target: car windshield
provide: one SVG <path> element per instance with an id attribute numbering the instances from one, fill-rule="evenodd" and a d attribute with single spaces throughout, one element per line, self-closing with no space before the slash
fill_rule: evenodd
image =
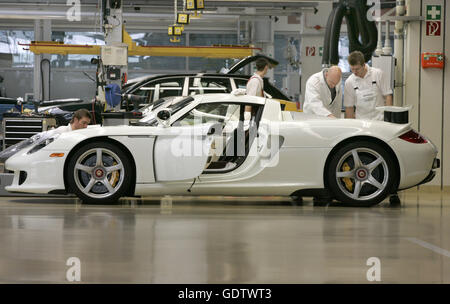
<path id="1" fill-rule="evenodd" d="M 149 125 L 154 126 L 157 124 L 156 117 L 157 110 L 165 108 L 169 110 L 172 115 L 176 113 L 183 108 L 189 105 L 194 99 L 191 95 L 187 97 L 173 97 L 168 100 L 164 102 L 160 102 L 157 106 L 152 108 L 146 114 L 143 110 L 145 117 L 140 120 L 138 124 L 145 125 Z"/>

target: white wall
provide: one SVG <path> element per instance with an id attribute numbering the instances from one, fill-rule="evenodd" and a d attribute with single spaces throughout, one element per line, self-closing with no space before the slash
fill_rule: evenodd
<path id="1" fill-rule="evenodd" d="M 441 157 L 442 172 L 442 186 L 449 186 L 450 184 L 450 118 L 450 70 L 447 65 L 444 70 L 444 76 L 443 80 L 444 94 L 442 101 L 443 111 L 443 122 L 442 135 L 443 143 L 441 156 L 442 155 L 445 157 Z M 450 30 L 450 4 L 445 1 L 445 12 L 443 22 L 444 29 Z M 444 37 L 444 50 L 450 50 L 450 35 L 448 31 Z M 445 64 L 449 64 L 448 56 L 446 57 Z"/>
<path id="2" fill-rule="evenodd" d="M 445 32 L 445 25 L 450 25 L 449 21 L 446 17 L 446 0 L 411 0 L 407 2 L 409 16 L 422 16 L 426 17 L 426 5 L 442 5 L 441 30 L 441 36 L 426 36 L 426 21 L 414 21 L 407 24 L 406 29 L 405 54 L 405 84 L 404 105 L 413 105 L 410 118 L 414 128 L 429 138 L 437 147 L 439 151 L 438 157 L 442 160 L 441 168 L 432 182 L 426 185 L 439 186 L 450 186 L 450 158 L 447 151 L 450 149 L 450 131 L 448 131 L 450 115 L 450 110 L 445 101 L 450 99 L 450 73 L 447 66 L 444 70 L 434 69 L 422 69 L 421 64 L 421 54 L 424 52 L 444 52 L 444 39 L 446 48 L 450 48 L 450 35 Z"/>
<path id="3" fill-rule="evenodd" d="M 300 100 L 303 106 L 303 104 L 306 82 L 311 75 L 318 72 L 322 69 L 322 57 L 319 53 L 320 48 L 323 47 L 323 43 L 326 25 L 328 17 L 332 9 L 332 3 L 319 3 L 317 15 L 310 12 L 308 12 L 302 15 L 301 38 L 301 96 Z M 307 48 L 315 48 L 315 53 L 313 57 L 311 53 L 307 54 Z M 319 30 L 312 28 L 316 25 L 319 25 L 323 28 Z"/>

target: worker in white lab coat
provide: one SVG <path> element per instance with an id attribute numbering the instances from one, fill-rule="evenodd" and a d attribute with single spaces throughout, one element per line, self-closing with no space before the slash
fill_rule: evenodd
<path id="1" fill-rule="evenodd" d="M 358 51 L 354 51 L 349 55 L 348 60 L 351 70 L 353 74 L 349 76 L 345 83 L 344 95 L 345 117 L 350 118 L 374 120 L 383 120 L 383 112 L 377 111 L 375 107 L 382 106 L 392 106 L 393 102 L 393 92 L 389 82 L 383 71 L 377 68 L 369 67 L 365 62 L 364 55 Z"/>
<path id="2" fill-rule="evenodd" d="M 50 131 L 54 131 L 54 133 L 63 133 L 86 128 L 90 124 L 92 117 L 91 113 L 88 110 L 84 109 L 80 109 L 76 111 L 75 111 L 73 116 L 69 124 L 65 126 L 61 126 L 58 128 Z"/>
<path id="3" fill-rule="evenodd" d="M 306 113 L 335 118 L 341 118 L 342 102 L 342 93 L 341 84 L 342 70 L 337 66 L 333 66 L 312 75 L 306 82 L 305 99 L 303 105 L 303 112 Z"/>

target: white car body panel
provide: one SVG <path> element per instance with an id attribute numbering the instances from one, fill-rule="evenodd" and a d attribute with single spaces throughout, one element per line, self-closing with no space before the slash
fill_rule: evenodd
<path id="1" fill-rule="evenodd" d="M 196 127 L 201 131 L 192 130 L 193 132 L 182 133 L 182 135 L 158 136 L 156 141 L 154 150 L 155 152 L 154 157 L 156 181 L 160 182 L 165 181 L 184 180 L 196 177 L 200 175 L 204 169 L 208 155 L 208 150 L 211 145 L 212 137 L 206 137 L 203 131 L 205 126 Z"/>
<path id="2" fill-rule="evenodd" d="M 119 142 L 128 149 L 136 165 L 136 195 L 289 195 L 300 189 L 324 189 L 324 174 L 326 161 L 334 147 L 343 141 L 357 137 L 368 137 L 382 142 L 392 150 L 397 158 L 400 171 L 399 189 L 403 189 L 419 184 L 430 173 L 437 150 L 431 142 L 424 144 L 413 144 L 397 138 L 411 129 L 410 125 L 404 125 L 373 121 L 324 118 L 297 112 L 282 112 L 279 103 L 274 100 L 249 96 L 236 96 L 231 94 L 194 95 L 194 101 L 170 118 L 171 124 L 201 103 L 250 103 L 264 106 L 258 131 L 260 136 L 253 143 L 250 150 L 253 151 L 238 168 L 225 173 L 204 173 L 208 153 L 201 153 L 197 155 L 180 157 L 174 150 L 174 139 L 181 140 L 181 144 L 191 145 L 207 152 L 214 137 L 207 135 L 212 124 L 170 127 L 130 126 L 93 127 L 63 134 L 50 144 L 34 154 L 27 154 L 28 149 L 24 149 L 7 160 L 5 167 L 16 172 L 12 186 L 5 187 L 7 191 L 42 193 L 65 189 L 64 182 L 64 167 L 69 153 L 79 144 L 87 140 L 98 140 L 102 137 Z M 268 148 L 265 141 L 279 139 L 282 145 L 277 147 L 272 146 L 272 153 L 267 154 Z M 27 178 L 23 184 L 18 185 L 19 171 L 27 171 Z M 276 131 L 269 137 L 263 131 L 267 126 Z M 50 158 L 50 153 L 64 153 L 64 157 Z M 183 138 L 178 135 L 187 132 Z"/>

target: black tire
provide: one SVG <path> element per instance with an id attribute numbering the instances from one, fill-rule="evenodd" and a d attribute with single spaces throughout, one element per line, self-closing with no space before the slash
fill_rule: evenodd
<path id="1" fill-rule="evenodd" d="M 127 155 L 118 147 L 113 144 L 106 142 L 92 142 L 78 149 L 69 159 L 66 173 L 66 177 L 70 191 L 77 195 L 83 202 L 93 204 L 110 204 L 117 203 L 120 197 L 124 196 L 130 187 L 133 180 L 133 168 Z M 99 164 L 97 160 L 98 151 L 100 151 L 102 162 Z"/>
<path id="2" fill-rule="evenodd" d="M 372 206 L 378 204 L 384 200 L 387 196 L 395 191 L 398 184 L 398 174 L 396 169 L 395 160 L 391 154 L 378 144 L 366 141 L 360 141 L 347 144 L 340 148 L 332 155 L 328 166 L 326 169 L 326 180 L 329 190 L 334 194 L 335 198 L 349 206 Z M 357 160 L 355 165 L 355 150 Z"/>

